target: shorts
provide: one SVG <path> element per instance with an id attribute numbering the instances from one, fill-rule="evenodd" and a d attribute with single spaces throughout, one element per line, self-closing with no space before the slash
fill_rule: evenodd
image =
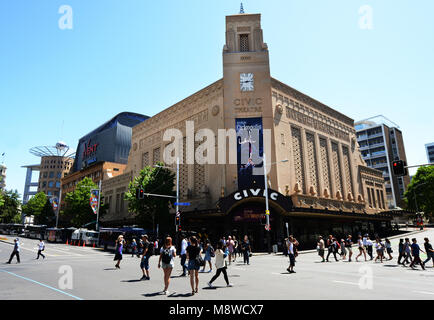
<path id="1" fill-rule="evenodd" d="M 147 256 L 143 257 L 140 264 L 140 268 L 142 269 L 149 270 L 149 258 L 150 257 Z"/>
<path id="2" fill-rule="evenodd" d="M 174 264 L 172 263 L 167 263 L 169 264 L 162 262 L 162 265 L 161 266 L 163 269 L 172 268 L 174 267 Z"/>
<path id="3" fill-rule="evenodd" d="M 187 268 L 189 269 L 187 270 L 199 270 L 200 268 L 199 264 L 193 259 L 194 260 L 189 260 Z"/>
<path id="4" fill-rule="evenodd" d="M 346 248 L 350 254 L 351 252 L 352 254 L 352 247 L 346 247 Z"/>
<path id="5" fill-rule="evenodd" d="M 391 254 L 393 252 L 391 248 L 388 248 L 386 249 L 388 254 Z"/>
<path id="6" fill-rule="evenodd" d="M 290 265 L 291 267 L 295 266 L 295 258 L 294 254 L 289 253 L 289 257 Z"/>

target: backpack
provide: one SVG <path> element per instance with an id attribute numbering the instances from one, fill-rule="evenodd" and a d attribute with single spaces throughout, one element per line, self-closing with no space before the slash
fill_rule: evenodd
<path id="1" fill-rule="evenodd" d="M 211 247 L 210 254 L 211 257 L 215 257 L 215 251 L 213 247 Z"/>
<path id="2" fill-rule="evenodd" d="M 162 253 L 162 262 L 166 264 L 170 264 L 172 259 L 172 255 L 170 251 L 170 248 L 166 248 L 168 249 L 164 249 Z"/>

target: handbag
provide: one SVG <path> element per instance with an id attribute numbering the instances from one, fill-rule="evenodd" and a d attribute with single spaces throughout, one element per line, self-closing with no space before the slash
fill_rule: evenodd
<path id="1" fill-rule="evenodd" d="M 195 260 L 198 265 L 202 267 L 205 266 L 205 262 L 201 255 L 199 254 L 196 258 Z"/>

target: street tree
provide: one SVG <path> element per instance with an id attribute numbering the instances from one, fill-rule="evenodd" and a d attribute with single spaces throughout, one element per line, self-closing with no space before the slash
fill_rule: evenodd
<path id="1" fill-rule="evenodd" d="M 177 194 L 174 190 L 175 184 L 174 185 L 175 173 L 171 170 L 166 168 L 156 167 L 152 167 L 146 166 L 140 172 L 129 185 L 129 189 L 125 194 L 125 199 L 128 203 L 129 211 L 135 213 L 135 217 L 138 224 L 146 228 L 152 227 L 153 231 L 158 223 L 161 232 L 170 232 L 174 218 L 170 216 L 169 209 L 170 205 L 174 203 L 174 198 L 151 196 L 146 196 L 142 199 L 138 199 L 137 195 L 137 191 L 141 186 L 145 193 L 149 193 L 170 196 L 174 196 Z M 164 167 L 164 163 L 160 162 L 156 164 Z"/>
<path id="2" fill-rule="evenodd" d="M 416 175 L 412 179 L 411 183 L 408 185 L 407 190 L 404 195 L 406 200 L 407 209 L 414 210 L 418 210 L 425 213 L 428 216 L 432 216 L 434 212 L 434 166 L 420 167 L 417 171 Z"/>
<path id="3" fill-rule="evenodd" d="M 22 212 L 27 216 L 34 216 L 35 222 L 37 224 L 43 224 L 48 225 L 48 223 L 52 221 L 55 214 L 52 207 L 48 197 L 43 192 L 39 192 L 28 201 L 26 205 L 23 205 Z"/>
<path id="4" fill-rule="evenodd" d="M 17 190 L 4 190 L 6 191 L 1 191 L 2 195 L 2 199 L 3 205 L 0 206 L 0 223 L 21 223 L 21 202 L 19 199 L 20 196 Z"/>
<path id="5" fill-rule="evenodd" d="M 77 184 L 74 191 L 67 194 L 64 200 L 65 204 L 65 208 L 61 212 L 63 220 L 70 221 L 71 225 L 77 227 L 81 227 L 86 224 L 96 221 L 96 216 L 91 208 L 90 203 L 90 197 L 92 189 L 97 189 L 98 187 L 90 178 L 86 177 Z"/>

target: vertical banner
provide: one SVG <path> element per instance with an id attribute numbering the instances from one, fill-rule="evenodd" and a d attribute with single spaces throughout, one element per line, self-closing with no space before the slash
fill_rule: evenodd
<path id="1" fill-rule="evenodd" d="M 259 188 L 264 188 L 263 163 L 263 131 L 262 118 L 238 118 L 235 123 L 237 138 L 237 160 L 238 182 L 238 189 L 240 190 L 254 187 Z"/>
<path id="2" fill-rule="evenodd" d="M 96 214 L 98 209 L 99 203 L 98 198 L 99 200 L 99 190 L 97 189 L 93 189 L 95 190 L 91 190 L 90 201 L 90 205 L 94 213 L 95 214 Z"/>
<path id="3" fill-rule="evenodd" d="M 50 200 L 53 210 L 56 211 L 58 207 L 58 201 L 57 197 L 53 197 L 55 198 L 50 198 Z"/>

